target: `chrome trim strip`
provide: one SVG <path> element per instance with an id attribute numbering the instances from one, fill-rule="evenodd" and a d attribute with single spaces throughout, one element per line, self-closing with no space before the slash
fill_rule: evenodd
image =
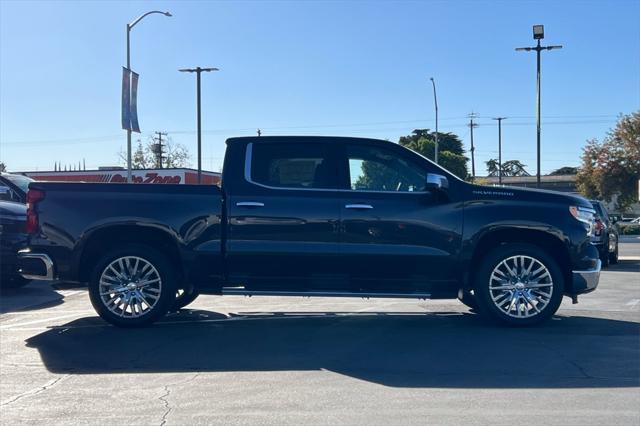
<path id="1" fill-rule="evenodd" d="M 577 270 L 571 271 L 575 274 L 587 274 L 600 273 L 601 271 L 601 267 L 602 263 L 600 259 L 598 259 L 597 262 L 598 262 L 596 268 L 592 270 Z"/>
<path id="2" fill-rule="evenodd" d="M 322 189 L 324 188 L 305 188 L 283 187 L 278 187 L 267 185 L 253 181 L 251 178 L 251 172 L 252 150 L 253 143 L 248 143 L 246 149 L 245 158 L 244 177 L 247 182 L 257 186 L 269 189 L 278 190 L 309 191 L 334 192 L 344 192 L 353 194 L 364 193 L 373 193 L 396 194 L 426 194 L 431 192 L 429 191 L 386 191 L 364 190 L 358 190 L 333 188 Z"/>
<path id="3" fill-rule="evenodd" d="M 347 209 L 373 209 L 373 206 L 366 204 L 348 204 L 344 206 Z"/>
<path id="4" fill-rule="evenodd" d="M 243 207 L 264 207 L 265 204 L 261 202 L 238 202 L 237 201 L 236 206 Z"/>
<path id="5" fill-rule="evenodd" d="M 25 249 L 18 251 L 18 259 L 37 259 L 43 262 L 45 266 L 46 270 L 46 275 L 38 275 L 24 274 L 19 272 L 22 277 L 26 279 L 33 280 L 45 280 L 49 281 L 54 279 L 53 268 L 53 262 L 50 257 L 46 254 L 42 253 L 31 253 L 29 249 Z"/>
<path id="6" fill-rule="evenodd" d="M 401 298 L 426 299 L 431 297 L 431 293 L 360 293 L 337 291 L 302 291 L 298 292 L 292 291 L 271 291 L 249 290 L 242 287 L 235 288 L 222 288 L 222 295 L 271 296 L 292 296 L 315 297 L 339 297 L 390 298 Z"/>

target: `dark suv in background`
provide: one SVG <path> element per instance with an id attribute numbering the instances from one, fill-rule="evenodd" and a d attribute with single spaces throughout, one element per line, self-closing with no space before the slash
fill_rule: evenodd
<path id="1" fill-rule="evenodd" d="M 590 200 L 596 213 L 596 216 L 592 238 L 592 243 L 597 247 L 603 268 L 609 265 L 609 263 L 614 264 L 618 263 L 618 247 L 619 233 L 616 225 L 616 221 L 610 217 L 604 204 L 600 201 L 594 200 Z"/>

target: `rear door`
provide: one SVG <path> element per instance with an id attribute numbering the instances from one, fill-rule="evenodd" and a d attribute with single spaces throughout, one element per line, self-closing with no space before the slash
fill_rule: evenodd
<path id="1" fill-rule="evenodd" d="M 343 253 L 352 290 L 372 292 L 410 293 L 415 292 L 428 293 L 434 296 L 455 294 L 455 269 L 459 253 L 462 224 L 462 206 L 451 203 L 439 193 L 425 190 L 427 174 L 431 172 L 443 173 L 420 157 L 413 155 L 403 148 L 353 143 L 345 147 L 342 156 L 342 168 L 346 174 L 348 190 L 344 192 L 341 204 L 342 239 Z"/>
<path id="2" fill-rule="evenodd" d="M 327 142 L 304 142 L 289 138 L 283 140 L 263 138 L 267 141 L 249 143 L 246 148 L 244 182 L 228 196 L 228 216 L 229 230 L 227 247 L 229 275 L 231 283 L 242 284 L 253 290 L 268 290 L 295 291 L 333 289 L 343 287 L 343 283 L 336 274 L 340 262 L 339 227 L 340 205 L 342 194 L 338 191 L 337 158 L 334 144 Z"/>

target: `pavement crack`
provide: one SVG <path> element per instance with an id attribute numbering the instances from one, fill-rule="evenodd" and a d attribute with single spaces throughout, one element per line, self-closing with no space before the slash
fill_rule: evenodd
<path id="1" fill-rule="evenodd" d="M 171 392 L 169 388 L 169 386 L 164 386 L 165 393 L 159 397 L 159 400 L 163 403 L 165 410 L 161 420 L 160 426 L 164 426 L 166 424 L 168 416 L 173 409 L 174 408 L 170 407 L 168 399 L 167 399 Z"/>
<path id="2" fill-rule="evenodd" d="M 0 403 L 0 406 L 4 407 L 17 401 L 25 397 L 37 395 L 51 388 L 70 375 L 65 375 L 60 377 L 59 377 L 48 382 L 42 386 L 29 390 Z"/>
<path id="3" fill-rule="evenodd" d="M 160 426 L 164 426 L 166 424 L 168 416 L 173 410 L 170 404 L 168 399 L 171 393 L 170 385 L 164 385 L 164 394 L 158 398 L 163 404 L 165 410 L 162 416 Z M 183 385 L 196 379 L 201 373 L 196 373 L 193 377 L 177 383 L 172 384 L 171 386 Z"/>

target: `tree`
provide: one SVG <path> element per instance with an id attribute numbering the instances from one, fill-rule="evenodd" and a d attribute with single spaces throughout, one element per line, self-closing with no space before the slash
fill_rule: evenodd
<path id="1" fill-rule="evenodd" d="M 587 197 L 603 199 L 610 203 L 615 198 L 617 209 L 623 212 L 629 208 L 637 200 L 638 182 L 640 178 L 640 110 L 627 115 L 621 115 L 615 127 L 609 131 L 602 141 L 595 139 L 589 140 L 583 149 L 582 164 L 576 179 L 578 190 Z"/>
<path id="2" fill-rule="evenodd" d="M 509 160 L 502 163 L 501 167 L 502 171 L 502 176 L 531 176 L 526 170 L 526 165 L 522 164 L 519 160 Z M 491 159 L 486 161 L 488 176 L 499 176 L 499 172 L 500 168 L 497 159 Z"/>
<path id="3" fill-rule="evenodd" d="M 578 173 L 578 167 L 566 166 L 564 166 L 550 173 L 551 176 L 562 175 L 574 175 Z"/>
<path id="4" fill-rule="evenodd" d="M 457 135 L 450 133 L 444 133 L 438 132 L 438 143 L 439 165 L 448 170 L 462 179 L 466 179 L 468 176 L 467 164 L 469 160 L 465 155 L 463 144 Z M 435 156 L 435 132 L 430 132 L 429 129 L 414 129 L 411 135 L 400 137 L 399 141 L 400 145 L 404 146 L 434 161 Z"/>
<path id="5" fill-rule="evenodd" d="M 4 162 L 0 162 L 0 172 L 6 172 L 7 170 L 6 166 Z"/>
<path id="6" fill-rule="evenodd" d="M 174 143 L 170 137 L 163 143 L 162 160 L 162 168 L 173 168 L 188 167 L 190 164 L 190 155 L 187 148 L 183 144 Z M 159 160 L 158 156 L 154 149 L 155 142 L 152 136 L 145 146 L 139 139 L 136 150 L 132 154 L 132 169 L 138 169 L 157 168 Z M 119 154 L 120 161 L 126 166 L 127 160 L 127 153 L 122 151 Z"/>

